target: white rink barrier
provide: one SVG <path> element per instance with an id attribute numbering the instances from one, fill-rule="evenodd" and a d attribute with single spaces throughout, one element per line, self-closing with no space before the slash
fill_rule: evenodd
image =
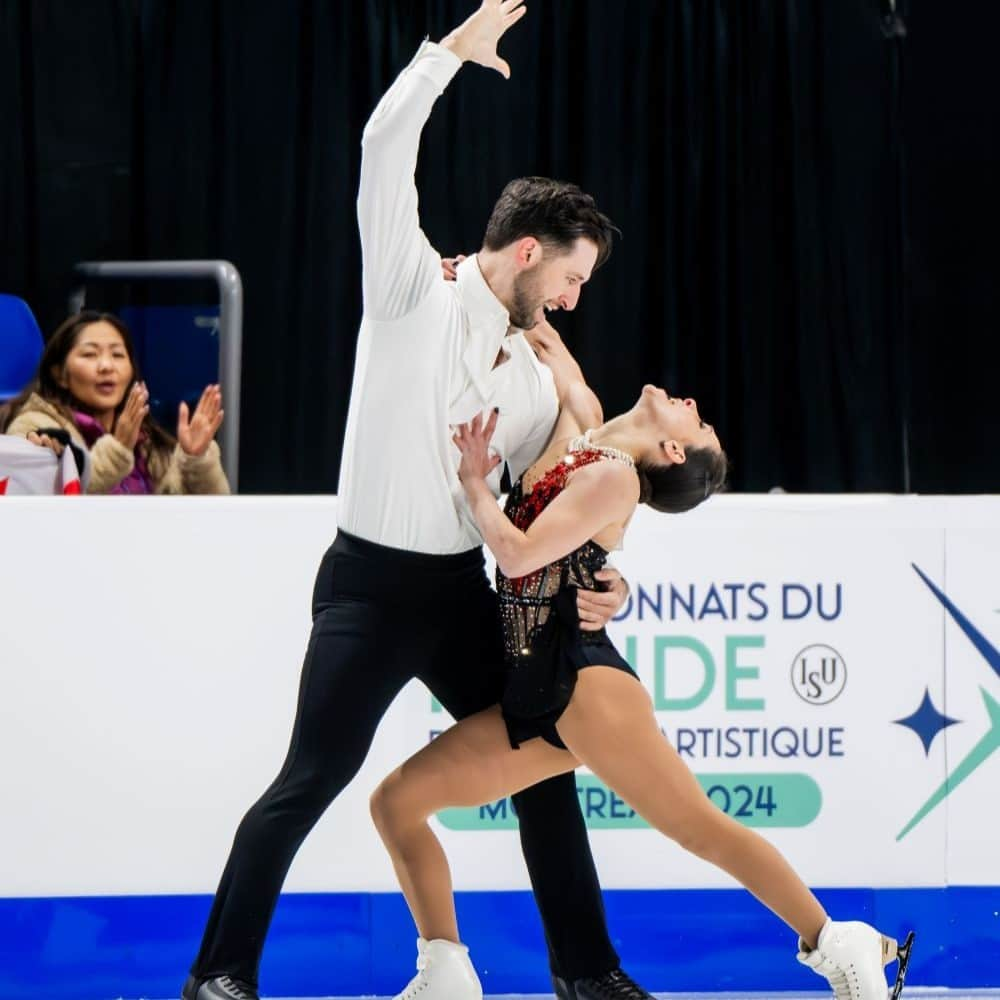
<path id="1" fill-rule="evenodd" d="M 1000 770 L 1000 498 L 782 497 L 722 496 L 685 516 L 639 511 L 616 563 L 632 585 L 632 597 L 610 632 L 652 693 L 663 729 L 720 807 L 767 832 L 811 883 L 837 888 L 1000 884 L 994 802 Z M 0 795 L 4 804 L 0 897 L 212 892 L 239 817 L 278 771 L 288 742 L 315 569 L 334 533 L 336 498 L 242 498 L 6 498 L 0 508 L 0 660 L 3 664 Z M 318 892 L 394 890 L 395 879 L 368 817 L 367 796 L 382 775 L 448 722 L 424 688 L 414 682 L 387 714 L 362 773 L 325 816 L 292 867 L 288 889 Z M 712 887 L 732 884 L 709 866 L 679 853 L 593 779 L 581 776 L 581 794 L 606 888 Z M 509 803 L 443 815 L 441 827 L 461 889 L 527 888 Z"/>

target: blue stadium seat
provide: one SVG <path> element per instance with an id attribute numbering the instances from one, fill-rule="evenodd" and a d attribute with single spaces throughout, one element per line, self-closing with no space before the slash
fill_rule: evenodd
<path id="1" fill-rule="evenodd" d="M 0 294 L 0 402 L 13 398 L 23 389 L 34 376 L 44 345 L 42 335 L 34 316 L 26 303 L 16 296 Z"/>

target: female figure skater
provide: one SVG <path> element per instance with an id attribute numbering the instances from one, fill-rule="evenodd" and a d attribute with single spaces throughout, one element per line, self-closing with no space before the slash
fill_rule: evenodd
<path id="1" fill-rule="evenodd" d="M 911 942 L 901 945 L 862 922 L 834 922 L 774 846 L 718 809 L 659 729 L 648 693 L 604 632 L 584 632 L 578 626 L 574 588 L 594 588 L 593 576 L 620 541 L 638 502 L 669 513 L 691 509 L 723 486 L 727 462 L 714 429 L 700 417 L 695 400 L 670 397 L 664 390 L 647 385 L 632 410 L 603 424 L 599 401 L 582 381 L 565 390 L 561 414 L 547 450 L 512 489 L 504 512 L 499 509 L 484 480 L 499 460 L 488 451 L 498 414 L 460 426 L 453 438 L 462 455 L 459 474 L 481 533 L 495 557 L 507 659 L 507 680 L 502 703 L 460 721 L 390 774 L 371 797 L 372 818 L 388 850 L 419 933 L 418 974 L 396 1000 L 428 995 L 430 981 L 447 996 L 444 968 L 455 994 L 482 996 L 480 985 L 459 937 L 448 862 L 427 818 L 443 808 L 487 803 L 584 764 L 654 827 L 686 849 L 730 873 L 799 934 L 798 959 L 828 980 L 838 1000 L 886 1000 L 885 963 L 900 960 L 894 998 L 900 994 Z"/>

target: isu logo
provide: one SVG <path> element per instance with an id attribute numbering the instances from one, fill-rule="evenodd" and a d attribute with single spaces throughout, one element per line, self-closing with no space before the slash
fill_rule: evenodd
<path id="1" fill-rule="evenodd" d="M 792 685 L 797 695 L 809 704 L 824 705 L 834 701 L 842 692 L 846 684 L 847 677 L 846 666 L 840 654 L 830 646 L 818 644 L 807 647 L 798 653 L 792 663 L 791 674 Z"/>

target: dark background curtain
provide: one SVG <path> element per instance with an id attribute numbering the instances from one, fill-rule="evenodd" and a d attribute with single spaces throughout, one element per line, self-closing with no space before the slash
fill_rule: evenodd
<path id="1" fill-rule="evenodd" d="M 418 175 L 424 229 L 441 252 L 475 251 L 499 188 L 512 177 L 535 172 L 573 180 L 594 194 L 625 234 L 608 264 L 585 290 L 579 310 L 556 320 L 611 414 L 628 407 L 646 380 L 697 398 L 733 457 L 733 487 L 740 490 L 1000 492 L 1000 464 L 995 460 L 1000 208 L 997 40 L 1000 4 L 919 0 L 899 4 L 909 35 L 888 41 L 881 26 L 888 0 L 532 0 L 527 18 L 501 43 L 513 80 L 466 66 L 439 103 L 425 133 Z M 438 39 L 474 9 L 473 0 L 87 0 L 2 0 L 0 7 L 0 237 L 3 241 L 0 290 L 25 296 L 48 331 L 62 318 L 75 260 L 220 257 L 234 261 L 246 286 L 241 482 L 244 492 L 335 491 L 360 309 L 359 251 L 354 211 L 362 127 L 372 107 L 426 34 Z"/>

